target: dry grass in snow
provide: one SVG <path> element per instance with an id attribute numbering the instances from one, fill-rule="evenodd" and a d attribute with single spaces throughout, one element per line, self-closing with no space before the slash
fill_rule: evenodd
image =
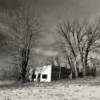
<path id="1" fill-rule="evenodd" d="M 19 84 L 10 85 L 10 83 L 8 82 L 2 83 L 4 82 L 0 82 L 0 100 L 100 100 L 100 78 L 98 77 L 96 78 L 85 78 L 73 80 L 72 81 L 68 80 L 60 81 L 48 83 L 27 83 L 23 85 Z"/>

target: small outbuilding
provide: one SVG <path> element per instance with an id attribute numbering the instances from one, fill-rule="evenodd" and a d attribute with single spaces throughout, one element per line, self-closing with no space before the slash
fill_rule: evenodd
<path id="1" fill-rule="evenodd" d="M 37 82 L 51 82 L 51 78 L 52 70 L 52 65 L 45 65 L 42 67 L 38 67 L 35 69 L 34 78 L 33 76 L 34 79 L 33 80 Z"/>
<path id="2" fill-rule="evenodd" d="M 42 67 L 36 67 L 33 74 L 29 74 L 31 75 L 29 80 L 32 81 L 30 80 L 37 82 L 50 82 L 55 80 L 64 79 L 68 78 L 71 73 L 71 69 L 64 67 L 55 66 L 49 65 L 45 65 Z"/>

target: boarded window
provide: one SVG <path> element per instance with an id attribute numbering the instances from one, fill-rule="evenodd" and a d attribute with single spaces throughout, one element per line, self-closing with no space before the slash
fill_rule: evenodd
<path id="1" fill-rule="evenodd" d="M 42 77 L 43 79 L 47 79 L 47 74 L 43 74 Z"/>

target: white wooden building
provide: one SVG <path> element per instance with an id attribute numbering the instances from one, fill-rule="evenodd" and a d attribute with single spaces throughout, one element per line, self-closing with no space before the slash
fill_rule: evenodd
<path id="1" fill-rule="evenodd" d="M 37 81 L 42 82 L 51 82 L 51 78 L 52 70 L 52 65 L 44 65 L 43 67 L 39 67 L 35 69 L 34 77 L 34 81 L 39 82 Z"/>

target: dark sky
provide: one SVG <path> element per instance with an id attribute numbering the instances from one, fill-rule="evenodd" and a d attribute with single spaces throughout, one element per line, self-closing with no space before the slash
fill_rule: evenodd
<path id="1" fill-rule="evenodd" d="M 46 38 L 42 41 L 44 45 L 46 42 L 47 46 L 50 42 L 51 43 L 55 42 L 55 40 L 58 40 L 57 36 L 55 35 L 56 33 L 57 24 L 65 20 L 70 19 L 85 19 L 83 18 L 88 19 L 94 19 L 98 14 L 99 16 L 100 10 L 100 0 L 37 0 L 36 5 L 35 4 L 36 8 L 36 9 L 40 17 L 43 21 L 45 36 Z"/>
<path id="2" fill-rule="evenodd" d="M 57 33 L 56 35 L 57 31 L 56 32 L 57 28 L 57 24 L 58 24 L 65 20 L 70 19 L 83 19 L 83 18 L 88 19 L 90 19 L 88 20 L 93 19 L 100 14 L 100 0 L 9 0 L 9 3 L 8 0 L 0 0 L 1 1 L 3 1 L 3 5 L 7 5 L 8 8 L 11 9 L 17 5 L 15 4 L 19 5 L 17 6 L 21 5 L 16 3 L 20 2 L 19 1 L 22 1 L 27 4 L 28 3 L 32 5 L 33 5 L 36 10 L 36 12 L 41 20 L 43 28 L 42 27 L 43 31 L 43 36 L 39 41 L 39 45 L 38 43 L 39 48 L 41 47 L 43 49 L 52 49 L 53 46 L 52 46 L 55 42 L 59 40 Z M 2 7 L 2 2 L 0 2 L 0 3 Z M 19 3 L 23 3 L 21 2 Z"/>

